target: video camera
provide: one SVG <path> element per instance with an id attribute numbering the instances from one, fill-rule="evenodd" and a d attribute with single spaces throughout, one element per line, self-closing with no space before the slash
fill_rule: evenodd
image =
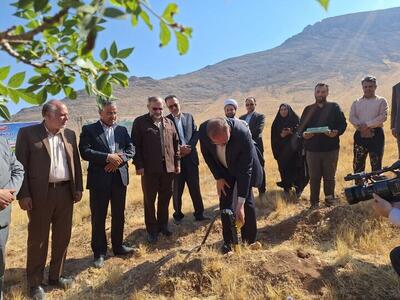
<path id="1" fill-rule="evenodd" d="M 345 189 L 345 195 L 349 204 L 355 204 L 361 201 L 369 200 L 373 198 L 373 193 L 377 194 L 389 202 L 400 202 L 400 160 L 391 165 L 392 166 L 368 173 L 364 172 L 352 174 L 348 174 L 344 179 L 346 181 L 356 180 L 361 182 L 364 184 L 350 187 Z M 388 178 L 381 174 L 389 172 L 396 174 L 394 178 Z"/>

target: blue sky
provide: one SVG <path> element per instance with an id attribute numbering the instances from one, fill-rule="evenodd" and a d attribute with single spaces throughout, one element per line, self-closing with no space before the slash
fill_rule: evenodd
<path id="1" fill-rule="evenodd" d="M 109 45 L 115 40 L 120 48 L 135 47 L 135 51 L 126 62 L 131 71 L 130 75 L 141 76 L 150 76 L 157 79 L 187 73 L 218 62 L 225 59 L 272 48 L 279 45 L 288 38 L 302 31 L 303 27 L 329 17 L 362 11 L 381 9 L 400 6 L 400 0 L 332 0 L 328 12 L 322 9 L 315 0 L 185 0 L 176 0 L 181 10 L 176 21 L 193 27 L 193 36 L 188 54 L 180 56 L 176 50 L 175 41 L 173 41 L 165 48 L 158 48 L 158 25 L 152 32 L 142 23 L 136 28 L 132 28 L 129 21 L 113 21 L 107 24 L 107 30 L 101 32 L 97 41 L 96 49 L 100 50 L 105 46 Z M 11 14 L 15 11 L 8 4 L 16 1 L 2 0 L 0 15 L 0 30 L 5 30 L 17 21 Z M 11 65 L 13 71 L 29 69 L 4 54 L 0 53 L 0 66 Z M 169 1 L 154 0 L 150 2 L 156 11 L 161 11 Z M 14 113 L 27 104 L 21 103 L 17 105 L 10 105 L 10 112 Z M 77 83 L 78 89 L 83 85 Z"/>

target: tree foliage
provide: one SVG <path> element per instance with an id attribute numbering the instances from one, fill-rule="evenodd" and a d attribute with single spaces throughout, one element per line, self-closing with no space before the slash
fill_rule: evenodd
<path id="1" fill-rule="evenodd" d="M 189 40 L 192 34 L 192 29 L 177 23 L 174 19 L 180 8 L 174 3 L 167 4 L 161 13 L 154 11 L 147 0 L 59 0 L 50 2 L 50 0 L 19 0 L 11 5 L 15 8 L 15 16 L 23 20 L 24 25 L 16 25 L 0 32 L 0 49 L 19 61 L 32 67 L 35 73 L 32 77 L 26 79 L 26 72 L 12 74 L 10 66 L 0 67 L 0 117 L 9 119 L 10 114 L 7 108 L 8 100 L 17 103 L 21 100 L 33 105 L 44 103 L 50 95 L 56 95 L 62 92 L 70 99 L 77 99 L 77 93 L 73 87 L 73 83 L 78 79 L 83 81 L 87 95 L 96 95 L 98 99 L 113 98 L 113 91 L 116 86 L 128 87 L 128 75 L 129 69 L 123 61 L 133 52 L 133 48 L 119 49 L 115 41 L 108 47 L 101 50 L 98 57 L 94 56 L 93 52 L 98 34 L 104 29 L 110 19 L 124 19 L 129 18 L 133 27 L 137 26 L 139 22 L 144 22 L 151 31 L 155 20 L 159 25 L 159 33 L 160 47 L 166 46 L 171 40 L 174 35 L 179 54 L 185 54 L 189 48 Z M 317 0 L 326 10 L 330 0 Z"/>

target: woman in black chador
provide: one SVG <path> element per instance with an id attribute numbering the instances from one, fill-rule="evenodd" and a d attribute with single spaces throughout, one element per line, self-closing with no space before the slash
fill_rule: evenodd
<path id="1" fill-rule="evenodd" d="M 277 182 L 277 185 L 283 188 L 286 192 L 290 192 L 294 187 L 299 198 L 307 182 L 306 170 L 305 169 L 301 146 L 296 136 L 296 131 L 299 124 L 299 117 L 288 104 L 281 104 L 278 112 L 273 122 L 271 130 L 271 144 L 274 157 L 277 161 L 281 178 L 281 182 Z"/>

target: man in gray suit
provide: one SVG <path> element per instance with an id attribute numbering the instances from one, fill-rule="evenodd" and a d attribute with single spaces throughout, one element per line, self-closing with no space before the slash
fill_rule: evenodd
<path id="1" fill-rule="evenodd" d="M 391 118 L 391 128 L 393 136 L 397 139 L 398 147 L 399 159 L 400 157 L 400 82 L 394 86 L 392 92 L 392 97 Z"/>
<path id="2" fill-rule="evenodd" d="M 178 98 L 174 95 L 170 95 L 165 98 L 166 104 L 171 114 L 167 116 L 174 124 L 178 134 L 181 159 L 181 170 L 180 174 L 176 174 L 174 180 L 173 199 L 174 213 L 173 215 L 175 224 L 179 224 L 182 220 L 184 216 L 182 212 L 182 196 L 186 182 L 188 186 L 189 192 L 192 199 L 194 210 L 194 215 L 196 222 L 210 219 L 204 215 L 204 208 L 199 183 L 199 160 L 196 148 L 198 141 L 198 131 L 192 115 L 188 113 L 181 112 L 180 104 Z"/>
<path id="3" fill-rule="evenodd" d="M 8 226 L 11 220 L 11 203 L 15 198 L 15 197 L 22 184 L 24 176 L 24 170 L 22 164 L 18 161 L 8 145 L 6 140 L 2 137 L 0 137 L 0 299 L 3 299 L 3 279 L 5 268 L 5 248 L 8 236 L 9 228 Z"/>

